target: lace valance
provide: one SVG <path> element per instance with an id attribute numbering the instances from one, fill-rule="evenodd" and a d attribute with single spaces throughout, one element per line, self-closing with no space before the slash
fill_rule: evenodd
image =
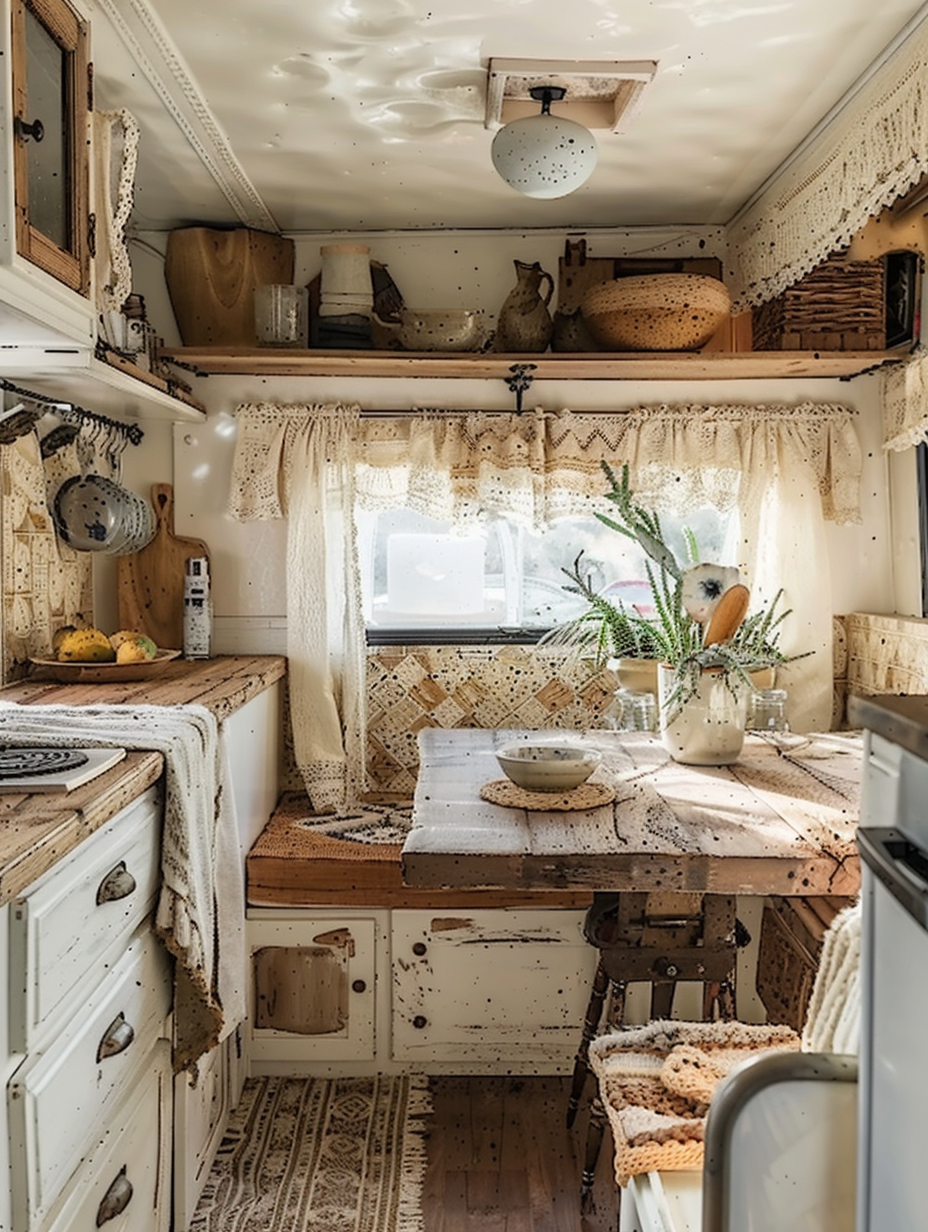
<path id="1" fill-rule="evenodd" d="M 613 466 L 629 463 L 636 492 L 645 503 L 682 513 L 709 503 L 722 510 L 749 503 L 758 478 L 799 466 L 811 470 L 826 520 L 858 522 L 861 459 L 852 410 L 844 406 L 806 403 L 795 405 L 661 405 L 612 414 L 532 411 L 522 415 L 433 411 L 392 419 L 362 418 L 357 407 L 251 404 L 240 407 L 229 511 L 241 521 L 285 516 L 296 440 L 310 419 L 338 421 L 340 442 L 353 453 L 357 502 L 368 509 L 406 506 L 446 522 L 465 523 L 485 512 L 503 513 L 530 527 L 541 528 L 564 516 L 587 513 L 604 505 L 603 460 Z"/>
<path id="2" fill-rule="evenodd" d="M 846 246 L 871 215 L 877 214 L 928 172 L 928 22 L 923 22 L 901 47 L 848 102 L 844 108 L 729 226 L 729 244 L 739 270 L 738 302 L 742 306 L 763 303 L 799 280 L 832 252 Z"/>

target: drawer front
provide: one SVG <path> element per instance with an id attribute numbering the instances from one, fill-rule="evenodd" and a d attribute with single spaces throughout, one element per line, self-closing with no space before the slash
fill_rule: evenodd
<path id="1" fill-rule="evenodd" d="M 151 932 L 139 933 L 102 984 L 48 1049 L 27 1059 L 11 1079 L 8 1092 L 13 1181 L 14 1215 L 31 1225 L 49 1209 L 112 1108 L 122 1096 L 164 1028 L 172 997 L 167 954 Z"/>
<path id="2" fill-rule="evenodd" d="M 65 1013 L 72 998 L 86 997 L 86 981 L 102 977 L 108 960 L 121 952 L 130 936 L 153 909 L 160 882 L 161 809 L 158 788 L 151 788 L 39 879 L 30 891 L 12 904 L 10 928 L 10 1043 L 14 1051 L 29 1052 Z"/>
<path id="3" fill-rule="evenodd" d="M 145 1060 L 142 1076 L 124 1101 L 109 1116 L 105 1127 L 98 1126 L 98 1139 L 88 1159 L 80 1166 L 54 1210 L 45 1232 L 94 1232 L 100 1226 L 108 1232 L 167 1232 L 170 1218 L 170 1151 L 171 1095 L 170 1045 L 161 1040 Z"/>

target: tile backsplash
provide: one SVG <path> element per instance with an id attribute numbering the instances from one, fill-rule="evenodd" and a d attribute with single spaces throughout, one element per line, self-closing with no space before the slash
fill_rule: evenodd
<path id="1" fill-rule="evenodd" d="M 602 725 L 602 716 L 612 699 L 616 683 L 608 670 L 592 675 L 588 666 L 566 657 L 563 651 L 534 646 L 395 646 L 370 649 L 367 661 L 368 701 L 368 770 L 374 792 L 390 797 L 410 798 L 414 789 L 418 767 L 417 733 L 425 727 L 528 729 L 565 728 L 581 730 Z"/>

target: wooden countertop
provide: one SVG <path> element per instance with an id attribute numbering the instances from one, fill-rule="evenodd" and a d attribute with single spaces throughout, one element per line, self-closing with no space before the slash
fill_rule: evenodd
<path id="1" fill-rule="evenodd" d="M 163 757 L 159 752 L 128 752 L 126 758 L 108 771 L 69 793 L 0 794 L 0 904 L 6 903 L 25 891 L 29 885 L 159 779 L 163 769 Z"/>
<path id="2" fill-rule="evenodd" d="M 65 705 L 77 706 L 88 705 L 137 704 L 166 705 L 198 704 L 207 708 L 221 721 L 286 675 L 286 657 L 277 655 L 234 655 L 199 661 L 175 660 L 164 666 L 157 675 L 145 680 L 118 684 L 83 683 L 63 684 L 33 676 L 0 689 L 0 699 L 26 704 Z"/>
<path id="3" fill-rule="evenodd" d="M 402 850 L 404 883 L 417 887 L 693 892 L 790 896 L 855 895 L 859 887 L 859 860 L 855 846 L 863 742 L 860 733 L 834 733 L 777 739 L 748 736 L 739 761 L 728 767 L 683 766 L 671 760 L 657 737 L 644 733 L 588 732 L 581 743 L 600 749 L 604 757 L 593 777 L 615 788 L 615 801 L 596 808 L 563 812 L 498 806 L 480 799 L 480 786 L 502 777 L 493 749 L 505 741 L 533 737 L 531 733 L 431 729 L 420 733 L 420 771 L 413 812 L 413 827 Z"/>
<path id="4" fill-rule="evenodd" d="M 33 881 L 161 777 L 164 757 L 158 752 L 130 751 L 124 760 L 89 783 L 69 793 L 0 794 L 0 905 L 21 894 Z M 191 662 L 173 661 L 154 680 L 119 684 L 65 684 L 29 678 L 0 689 L 0 699 L 28 705 L 91 705 L 142 704 L 165 705 L 200 704 L 212 711 L 220 722 L 286 675 L 284 656 L 238 655 Z"/>

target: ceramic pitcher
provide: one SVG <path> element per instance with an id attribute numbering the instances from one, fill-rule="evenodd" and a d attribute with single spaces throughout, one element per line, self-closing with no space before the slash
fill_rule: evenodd
<path id="1" fill-rule="evenodd" d="M 553 323 L 548 307 L 554 288 L 554 279 L 536 262 L 530 263 L 514 260 L 517 277 L 516 284 L 506 298 L 498 314 L 495 350 L 499 352 L 543 352 L 548 348 L 553 332 Z M 548 287 L 544 293 L 542 289 L 546 282 Z"/>

